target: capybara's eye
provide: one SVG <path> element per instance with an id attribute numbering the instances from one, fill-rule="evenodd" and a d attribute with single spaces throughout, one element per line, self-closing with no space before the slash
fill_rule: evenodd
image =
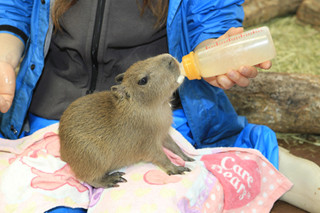
<path id="1" fill-rule="evenodd" d="M 148 80 L 148 79 L 147 75 L 146 77 L 144 77 L 138 81 L 139 86 L 140 85 L 144 85 L 147 84 Z"/>

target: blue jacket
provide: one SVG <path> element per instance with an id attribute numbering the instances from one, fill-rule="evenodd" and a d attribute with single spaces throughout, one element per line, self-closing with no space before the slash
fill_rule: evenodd
<path id="1" fill-rule="evenodd" d="M 1 133 L 7 138 L 15 139 L 19 137 L 24 123 L 31 100 L 33 91 L 40 76 L 44 65 L 44 60 L 50 40 L 52 23 L 50 21 L 50 0 L 0 0 L 0 32 L 10 33 L 20 38 L 25 43 L 25 53 L 17 79 L 15 97 L 11 109 L 6 113 L 1 115 Z M 170 0 L 167 22 L 167 33 L 168 37 L 169 53 L 181 60 L 182 56 L 189 53 L 192 50 L 202 41 L 210 38 L 216 38 L 222 35 L 231 27 L 240 27 L 244 15 L 242 7 L 243 0 Z M 186 81 L 180 91 L 183 106 L 192 129 L 194 136 L 199 138 L 199 140 L 208 139 L 204 130 L 197 131 L 199 128 L 199 119 L 202 120 L 201 116 L 208 117 L 206 113 L 211 113 L 210 110 L 214 113 L 214 123 L 200 124 L 214 126 L 219 123 L 218 127 L 211 129 L 215 131 L 213 139 L 218 140 L 232 136 L 243 128 L 243 120 L 239 120 L 223 91 L 217 88 L 209 87 L 206 96 L 196 100 L 191 97 L 196 94 L 195 88 L 207 88 L 206 82 L 201 81 Z M 228 128 L 220 131 L 216 132 L 219 128 L 228 123 Z M 207 109 L 208 103 L 215 106 L 211 109 Z M 222 112 L 222 116 L 216 114 Z M 211 95 L 212 91 L 216 95 Z"/>

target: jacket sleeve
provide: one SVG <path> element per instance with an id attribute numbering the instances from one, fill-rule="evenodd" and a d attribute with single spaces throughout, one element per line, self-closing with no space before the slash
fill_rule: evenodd
<path id="1" fill-rule="evenodd" d="M 25 45 L 27 41 L 30 34 L 30 26 L 31 16 L 33 5 L 33 0 L 0 0 L 0 33 L 3 32 L 10 33 L 16 36 L 22 40 Z"/>
<path id="2" fill-rule="evenodd" d="M 201 147 L 220 146 L 232 146 L 240 133 L 247 123 L 246 118 L 238 116 L 223 90 L 213 86 L 203 80 L 191 80 L 185 79 L 183 83 L 179 88 L 179 93 L 181 102 L 190 130 L 194 145 L 199 148 Z M 244 1 L 236 0 L 182 0 L 181 6 L 172 20 L 172 25 L 169 21 L 168 35 L 171 53 L 180 60 L 182 56 L 187 54 L 195 48 L 198 44 L 207 39 L 221 37 L 230 27 L 241 27 L 244 15 L 243 10 L 241 5 Z"/>
<path id="3" fill-rule="evenodd" d="M 241 27 L 244 16 L 244 12 L 241 5 L 245 1 L 241 0 L 189 0 L 185 6 L 185 9 L 187 13 L 186 21 L 187 21 L 189 40 L 191 49 L 193 49 L 200 43 L 205 40 L 212 38 L 217 38 L 224 34 L 229 28 L 234 27 Z"/>

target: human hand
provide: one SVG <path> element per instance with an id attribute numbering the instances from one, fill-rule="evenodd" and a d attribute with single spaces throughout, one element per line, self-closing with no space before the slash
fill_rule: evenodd
<path id="1" fill-rule="evenodd" d="M 254 66 L 243 66 L 241 67 L 237 70 L 231 70 L 224 74 L 217 76 L 206 78 L 203 79 L 207 81 L 207 82 L 214 86 L 224 89 L 229 89 L 235 85 L 239 86 L 244 87 L 248 86 L 250 82 L 250 78 L 252 78 L 256 77 L 258 73 L 257 68 L 258 67 L 263 69 L 267 69 L 271 68 L 272 64 L 271 61 L 266 61 L 264 62 Z M 216 40 L 219 40 L 224 39 L 229 37 L 243 32 L 243 27 L 238 27 L 240 28 L 231 28 L 223 35 Z"/>
<path id="2" fill-rule="evenodd" d="M 15 73 L 13 67 L 9 64 L 5 62 L 0 62 L 0 110 L 2 113 L 6 113 L 10 108 L 11 107 L 14 96 L 15 90 L 15 80 L 16 78 Z"/>

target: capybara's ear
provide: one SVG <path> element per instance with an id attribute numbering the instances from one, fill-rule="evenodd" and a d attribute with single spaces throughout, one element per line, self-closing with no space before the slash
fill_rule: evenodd
<path id="1" fill-rule="evenodd" d="M 111 90 L 115 96 L 119 99 L 128 98 L 130 98 L 130 95 L 126 90 L 125 86 L 121 85 L 116 85 L 114 86 L 113 87 L 112 85 Z"/>
<path id="2" fill-rule="evenodd" d="M 123 79 L 124 75 L 124 73 L 122 73 L 120 74 L 115 77 L 115 81 L 119 83 L 121 83 Z"/>

